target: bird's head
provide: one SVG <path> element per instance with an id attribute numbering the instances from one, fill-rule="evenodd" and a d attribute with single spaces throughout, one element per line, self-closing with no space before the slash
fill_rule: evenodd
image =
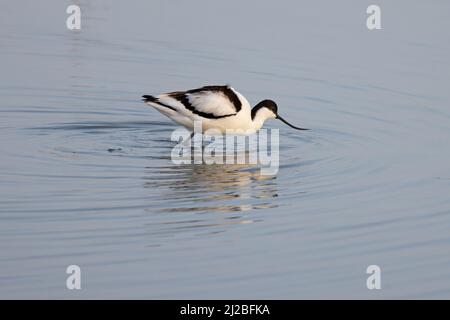
<path id="1" fill-rule="evenodd" d="M 310 130 L 303 128 L 297 127 L 289 123 L 278 114 L 278 109 L 277 105 L 274 101 L 266 99 L 260 102 L 253 108 L 251 112 L 251 116 L 253 121 L 259 121 L 263 122 L 268 119 L 278 119 L 293 128 L 299 130 Z"/>

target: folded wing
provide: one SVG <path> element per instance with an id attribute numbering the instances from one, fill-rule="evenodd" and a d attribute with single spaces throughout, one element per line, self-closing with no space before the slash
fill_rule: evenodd
<path id="1" fill-rule="evenodd" d="M 201 88 L 180 92 L 172 92 L 158 97 L 162 102 L 167 101 L 170 99 L 174 99 L 184 107 L 187 111 L 202 117 L 210 119 L 215 119 L 222 118 L 234 115 L 242 109 L 242 103 L 235 91 L 230 86 L 206 86 Z"/>

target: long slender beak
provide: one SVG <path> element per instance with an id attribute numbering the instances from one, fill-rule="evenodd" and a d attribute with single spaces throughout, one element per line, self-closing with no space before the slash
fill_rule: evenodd
<path id="1" fill-rule="evenodd" d="M 278 115 L 277 114 L 276 119 L 279 119 L 280 120 L 289 126 L 295 129 L 300 130 L 309 130 L 309 129 L 297 127 L 289 123 L 284 119 Z"/>

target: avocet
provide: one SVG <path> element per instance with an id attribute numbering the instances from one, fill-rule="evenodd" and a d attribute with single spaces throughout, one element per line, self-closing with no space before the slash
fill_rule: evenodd
<path id="1" fill-rule="evenodd" d="M 143 101 L 182 126 L 193 132 L 194 130 L 194 123 L 197 121 L 201 122 L 202 133 L 212 128 L 224 133 L 229 131 L 242 134 L 251 134 L 257 132 L 263 125 L 266 120 L 271 119 L 278 119 L 293 128 L 299 130 L 308 130 L 308 129 L 297 127 L 289 123 L 278 114 L 278 108 L 275 102 L 267 99 L 260 102 L 252 108 L 247 100 L 244 96 L 228 85 L 224 86 L 213 85 L 215 86 L 206 86 L 196 89 L 172 92 L 155 96 L 149 95 L 143 95 Z"/>

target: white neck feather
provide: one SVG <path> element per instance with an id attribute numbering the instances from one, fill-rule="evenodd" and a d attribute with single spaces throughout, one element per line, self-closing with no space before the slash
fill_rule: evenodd
<path id="1" fill-rule="evenodd" d="M 267 119 L 275 119 L 276 116 L 275 116 L 273 112 L 266 108 L 262 108 L 257 111 L 253 120 L 253 127 L 255 130 L 259 130 Z"/>

